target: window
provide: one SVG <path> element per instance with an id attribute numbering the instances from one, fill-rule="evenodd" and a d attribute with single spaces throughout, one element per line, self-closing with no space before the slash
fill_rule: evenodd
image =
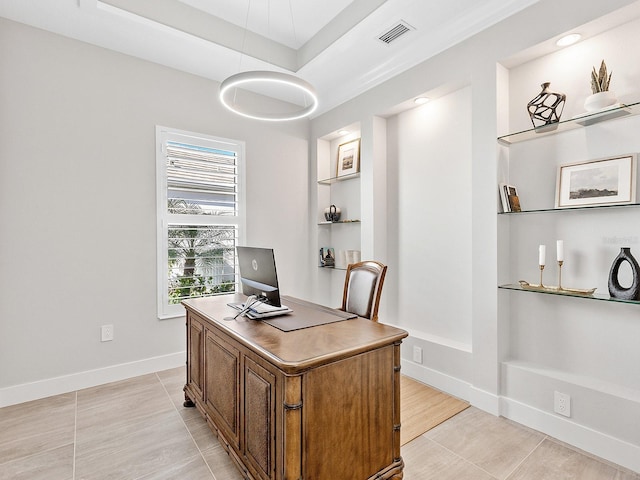
<path id="1" fill-rule="evenodd" d="M 237 283 L 235 249 L 244 231 L 244 203 L 241 196 L 242 188 L 242 155 L 244 151 L 244 143 L 165 128 L 157 126 L 157 167 L 158 243 L 158 318 L 166 318 L 184 315 L 184 310 L 180 303 L 183 299 L 236 291 Z"/>

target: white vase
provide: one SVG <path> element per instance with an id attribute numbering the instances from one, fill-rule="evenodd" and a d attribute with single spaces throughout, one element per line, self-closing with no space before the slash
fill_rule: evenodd
<path id="1" fill-rule="evenodd" d="M 608 91 L 603 91 L 592 95 L 586 98 L 584 105 L 585 110 L 590 112 L 597 111 L 612 105 L 616 103 L 617 99 L 615 93 Z"/>

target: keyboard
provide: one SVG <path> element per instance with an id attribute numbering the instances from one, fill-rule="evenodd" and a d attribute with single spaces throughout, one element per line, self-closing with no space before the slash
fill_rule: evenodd
<path id="1" fill-rule="evenodd" d="M 246 316 L 252 319 L 258 319 L 287 314 L 293 312 L 290 308 L 284 305 L 278 307 L 258 301 L 256 302 L 250 303 L 250 307 L 246 313 Z M 245 309 L 245 303 L 229 303 L 228 305 L 237 310 L 241 311 Z"/>
<path id="2" fill-rule="evenodd" d="M 254 303 L 250 307 L 250 311 L 261 314 L 266 313 L 274 312 L 278 311 L 289 310 L 288 306 L 282 305 L 279 307 L 274 306 L 259 301 Z"/>

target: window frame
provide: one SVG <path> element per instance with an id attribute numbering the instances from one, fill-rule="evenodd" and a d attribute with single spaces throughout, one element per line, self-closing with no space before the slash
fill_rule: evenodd
<path id="1" fill-rule="evenodd" d="M 156 197 L 157 235 L 157 315 L 159 319 L 182 317 L 186 314 L 184 308 L 181 304 L 170 304 L 168 292 L 168 229 L 170 225 L 214 225 L 237 226 L 237 244 L 245 244 L 246 226 L 245 164 L 245 143 L 241 141 L 181 130 L 156 125 L 156 182 L 157 190 Z M 207 147 L 230 150 L 237 152 L 237 180 L 236 215 L 226 215 L 222 216 L 210 215 L 169 214 L 167 207 L 168 196 L 167 189 L 167 175 L 165 146 L 168 141 L 173 141 Z"/>

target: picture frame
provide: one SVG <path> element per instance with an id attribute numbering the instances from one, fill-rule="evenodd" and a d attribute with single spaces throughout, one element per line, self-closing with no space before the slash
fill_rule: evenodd
<path id="1" fill-rule="evenodd" d="M 358 173 L 360 170 L 360 138 L 344 143 L 338 146 L 338 156 L 336 177 L 340 177 Z"/>
<path id="2" fill-rule="evenodd" d="M 589 206 L 599 206 L 636 203 L 637 154 L 634 153 L 567 164 L 558 166 L 555 208 L 571 208 Z"/>
<path id="3" fill-rule="evenodd" d="M 335 267 L 335 252 L 333 247 L 324 247 L 320 249 L 319 254 L 320 266 L 327 267 Z"/>
<path id="4" fill-rule="evenodd" d="M 499 190 L 502 207 L 504 213 L 515 212 L 520 212 L 521 210 L 520 201 L 518 195 L 517 189 L 515 186 L 504 183 L 499 183 Z"/>

